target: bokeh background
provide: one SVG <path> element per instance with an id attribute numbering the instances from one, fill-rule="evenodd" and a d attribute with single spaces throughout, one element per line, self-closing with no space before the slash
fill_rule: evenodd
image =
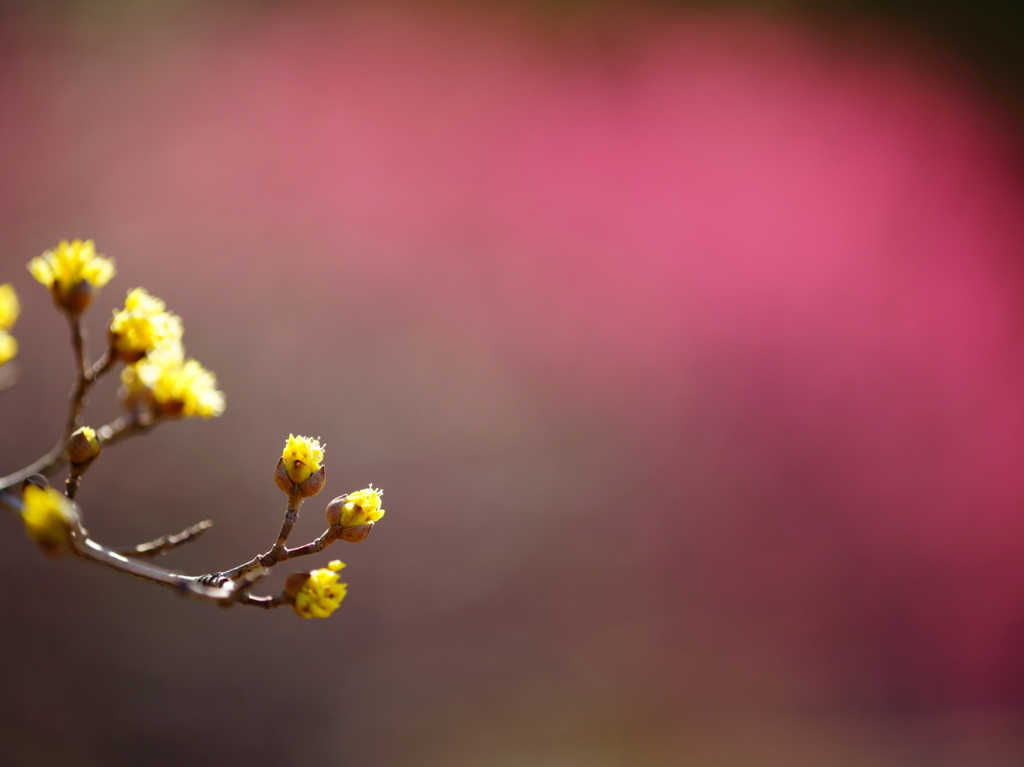
<path id="1" fill-rule="evenodd" d="M 145 285 L 185 318 L 187 350 L 217 373 L 229 405 L 219 420 L 173 423 L 104 454 L 79 494 L 94 536 L 115 546 L 140 542 L 211 516 L 215 530 L 163 562 L 189 573 L 224 569 L 268 548 L 284 507 L 270 474 L 289 431 L 327 442 L 328 498 L 372 483 L 385 487 L 386 518 L 365 543 L 330 550 L 348 563 L 349 598 L 330 621 L 302 621 L 287 610 L 215 609 L 80 562 L 48 562 L 25 541 L 16 518 L 0 519 L 0 742 L 6 763 L 22 765 L 342 764 L 354 767 L 991 766 L 1024 764 L 1024 177 L 1021 152 L 1024 31 L 1020 8 L 1000 2 L 409 3 L 53 2 L 0 11 L 0 276 L 22 294 L 20 384 L 0 397 L 0 474 L 45 452 L 59 429 L 71 366 L 64 324 L 23 264 L 61 238 L 92 238 L 119 266 L 89 317 L 95 353 L 109 312 L 132 286 Z M 97 425 L 117 415 L 114 383 L 98 386 L 86 419 Z M 310 540 L 322 530 L 319 498 L 307 504 L 295 540 Z"/>

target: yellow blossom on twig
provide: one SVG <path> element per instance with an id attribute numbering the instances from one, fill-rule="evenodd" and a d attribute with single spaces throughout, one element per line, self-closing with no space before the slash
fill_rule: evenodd
<path id="1" fill-rule="evenodd" d="M 194 359 L 185 360 L 183 350 L 179 344 L 158 348 L 134 365 L 125 368 L 122 372 L 121 379 L 125 392 L 125 402 L 132 406 L 140 402 L 148 402 L 158 414 L 174 417 L 197 417 L 208 418 L 218 416 L 223 412 L 225 405 L 224 394 L 217 389 L 215 376 Z"/>
<path id="2" fill-rule="evenodd" d="M 24 488 L 22 517 L 27 535 L 49 554 L 56 556 L 66 552 L 70 540 L 71 526 L 77 518 L 72 502 L 61 493 L 52 487 L 41 488 L 35 485 L 28 485 Z"/>
<path id="3" fill-rule="evenodd" d="M 324 448 L 317 439 L 294 435 L 290 434 L 282 454 L 285 472 L 290 480 L 299 486 L 320 469 L 324 456 Z"/>
<path id="4" fill-rule="evenodd" d="M 338 572 L 346 566 L 339 560 L 329 562 L 328 567 L 312 571 L 299 592 L 295 595 L 293 605 L 295 612 L 303 618 L 327 618 L 337 609 L 347 593 L 347 584 L 338 582 Z"/>
<path id="5" fill-rule="evenodd" d="M 336 522 L 329 515 L 328 518 L 329 524 L 337 524 L 344 528 L 349 528 L 361 526 L 371 522 L 378 522 L 383 516 L 385 511 L 382 507 L 382 489 L 372 487 L 352 493 L 338 500 L 342 500 L 341 509 L 334 512 L 337 516 Z M 333 511 L 328 507 L 328 515 Z"/>
<path id="6" fill-rule="evenodd" d="M 132 290 L 127 294 L 124 309 L 115 311 L 109 327 L 110 345 L 122 360 L 129 363 L 137 361 L 153 350 L 165 346 L 180 344 L 183 332 L 182 320 L 176 315 L 167 311 L 164 302 L 140 287 Z"/>
<path id="7" fill-rule="evenodd" d="M 29 270 L 38 281 L 50 289 L 58 307 L 75 315 L 80 314 L 91 302 L 92 290 L 108 283 L 114 274 L 114 264 L 112 260 L 96 253 L 93 241 L 74 240 L 70 242 L 62 240 L 56 248 L 45 251 L 42 255 L 31 260 L 28 265 Z"/>

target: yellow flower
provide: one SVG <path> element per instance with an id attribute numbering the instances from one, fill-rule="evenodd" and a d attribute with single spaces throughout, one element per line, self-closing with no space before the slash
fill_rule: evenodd
<path id="1" fill-rule="evenodd" d="M 0 330 L 10 330 L 16 322 L 20 312 L 20 307 L 16 292 L 11 284 L 0 285 Z"/>
<path id="2" fill-rule="evenodd" d="M 56 556 L 66 552 L 70 541 L 71 527 L 77 518 L 72 502 L 53 487 L 41 488 L 34 485 L 26 485 L 23 495 L 22 517 L 27 535 L 49 554 Z"/>
<path id="3" fill-rule="evenodd" d="M 162 300 L 149 294 L 145 289 L 140 287 L 132 290 L 128 293 L 123 310 L 115 311 L 109 327 L 110 344 L 123 361 L 131 363 L 140 359 L 158 347 L 180 344 L 183 332 L 181 318 L 167 311 L 165 304 Z"/>
<path id="4" fill-rule="evenodd" d="M 11 335 L 0 329 L 0 366 L 11 360 L 17 354 L 18 346 L 17 342 Z"/>
<path id="5" fill-rule="evenodd" d="M 381 507 L 382 489 L 374 489 L 372 486 L 363 490 L 348 494 L 342 506 L 340 513 L 339 523 L 342 528 L 356 527 L 380 520 L 386 511 Z"/>
<path id="6" fill-rule="evenodd" d="M 337 559 L 329 563 L 328 568 L 313 570 L 299 592 L 294 598 L 293 606 L 296 613 L 303 618 L 327 618 L 337 609 L 347 593 L 347 584 L 338 582 L 338 572 L 346 566 Z"/>
<path id="7" fill-rule="evenodd" d="M 317 439 L 300 436 L 295 436 L 290 434 L 282 454 L 282 459 L 288 479 L 296 485 L 301 485 L 313 474 L 319 471 L 324 455 L 324 448 Z"/>
<path id="8" fill-rule="evenodd" d="M 9 361 L 17 354 L 18 346 L 16 341 L 7 331 L 15 324 L 20 312 L 20 305 L 15 291 L 12 285 L 4 284 L 0 286 L 0 366 Z"/>
<path id="9" fill-rule="evenodd" d="M 163 347 L 159 347 L 133 366 L 126 367 L 122 372 L 123 396 L 126 403 L 133 407 L 142 402 L 147 402 L 160 414 L 173 417 L 199 417 L 208 418 L 218 416 L 223 412 L 225 405 L 224 394 L 217 389 L 215 376 L 194 359 L 185 360 L 183 348 L 178 343 Z"/>
<path id="10" fill-rule="evenodd" d="M 31 260 L 28 265 L 29 270 L 38 281 L 50 289 L 58 307 L 73 314 L 81 314 L 91 301 L 92 290 L 106 284 L 114 275 L 114 261 L 96 253 L 93 241 L 74 240 L 70 242 L 62 240 L 55 249 L 45 251 L 42 255 Z"/>

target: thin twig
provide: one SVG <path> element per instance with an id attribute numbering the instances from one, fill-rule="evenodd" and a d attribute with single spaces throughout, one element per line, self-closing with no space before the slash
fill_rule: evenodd
<path id="1" fill-rule="evenodd" d="M 146 433 L 160 423 L 162 419 L 149 414 L 133 414 L 129 416 L 122 416 L 96 430 L 97 438 L 103 447 L 111 446 L 127 438 Z"/>
<path id="2" fill-rule="evenodd" d="M 274 547 L 276 549 L 283 549 L 285 546 L 293 528 L 298 519 L 300 509 L 304 499 L 298 492 L 291 492 L 288 496 L 288 503 L 286 511 L 279 534 Z"/>
<path id="3" fill-rule="evenodd" d="M 65 479 L 65 494 L 68 498 L 73 500 L 80 486 L 81 478 L 82 475 L 73 472 Z"/>
<path id="4" fill-rule="evenodd" d="M 327 529 L 322 535 L 309 544 L 290 549 L 276 546 L 263 555 L 258 555 L 249 561 L 229 570 L 216 574 L 233 581 L 247 576 L 254 571 L 270 568 L 282 562 L 293 558 L 318 553 L 338 539 L 339 529 L 331 527 Z"/>
<path id="5" fill-rule="evenodd" d="M 96 430 L 97 437 L 102 445 L 110 446 L 130 437 L 146 433 L 160 423 L 162 419 L 146 414 L 120 417 Z M 32 474 L 41 474 L 47 477 L 51 476 L 67 463 L 66 438 L 59 443 L 46 454 L 28 466 L 0 479 L 0 491 L 17 486 Z"/>
<path id="6" fill-rule="evenodd" d="M 268 609 L 273 609 L 287 604 L 291 604 L 292 600 L 283 592 L 275 596 L 255 596 L 243 591 L 237 598 L 236 603 Z"/>
<path id="7" fill-rule="evenodd" d="M 126 557 L 94 541 L 86 536 L 73 536 L 74 552 L 82 558 L 111 568 L 126 574 L 186 593 L 197 598 L 220 602 L 231 598 L 235 589 L 234 585 L 209 586 L 201 583 L 197 577 L 184 575 Z"/>
<path id="8" fill-rule="evenodd" d="M 117 356 L 113 354 L 109 347 L 104 353 L 88 371 L 87 376 L 93 383 L 113 368 L 117 361 Z"/>
<path id="9" fill-rule="evenodd" d="M 50 476 L 67 462 L 66 449 L 66 440 L 62 440 L 59 444 L 54 446 L 50 451 L 25 468 L 12 473 L 0 479 L 0 492 L 21 484 L 26 479 L 33 474 L 41 474 L 45 476 Z"/>
<path id="10" fill-rule="evenodd" d="M 247 588 L 255 581 L 255 577 L 236 583 L 224 581 L 215 585 L 200 581 L 202 577 L 184 575 L 130 558 L 91 539 L 80 522 L 80 511 L 76 504 L 76 518 L 69 522 L 71 553 L 80 558 L 106 566 L 123 573 L 167 587 L 197 598 L 229 605 L 237 596 L 236 592 L 243 588 Z M 17 515 L 21 513 L 23 503 L 21 496 L 7 491 L 0 491 L 0 505 Z"/>
<path id="11" fill-rule="evenodd" d="M 70 400 L 67 420 L 64 432 L 64 442 L 77 427 L 77 423 L 84 405 L 86 396 L 90 383 L 86 368 L 88 364 L 86 356 L 85 339 L 85 333 L 80 318 L 74 315 L 69 314 L 68 319 L 71 335 L 71 341 L 75 366 L 75 383 Z"/>
<path id="12" fill-rule="evenodd" d="M 180 546 L 194 541 L 213 526 L 213 522 L 209 520 L 203 520 L 174 535 L 163 535 L 153 540 L 133 547 L 110 549 L 119 554 L 134 558 L 154 558 L 166 554 Z"/>
<path id="13" fill-rule="evenodd" d="M 21 497 L 10 492 L 4 489 L 0 489 L 0 507 L 13 514 L 20 515 L 22 507 Z"/>
<path id="14" fill-rule="evenodd" d="M 99 378 L 113 367 L 117 360 L 108 348 L 97 362 L 87 369 L 87 362 L 83 345 L 84 335 L 77 320 L 72 320 L 72 338 L 75 349 L 76 375 L 76 383 L 70 402 L 68 418 L 65 429 L 65 442 L 79 425 L 81 413 L 85 406 L 88 394 L 91 388 Z"/>
<path id="15" fill-rule="evenodd" d="M 67 463 L 66 449 L 68 440 L 76 428 L 90 388 L 99 378 L 113 368 L 117 359 L 108 348 L 95 364 L 87 368 L 85 335 L 79 319 L 69 318 L 76 373 L 76 381 L 71 396 L 64 432 L 52 449 L 31 464 L 0 479 L 0 490 L 11 488 L 19 484 L 32 474 L 42 474 L 49 477 Z M 143 433 L 153 426 L 156 420 L 151 418 L 148 423 L 134 417 L 130 419 L 120 418 L 100 430 L 106 435 L 100 436 L 101 442 L 114 442 L 137 433 Z"/>
<path id="16" fill-rule="evenodd" d="M 250 595 L 249 590 L 268 573 L 270 567 L 286 560 L 320 552 L 340 537 L 340 529 L 331 527 L 311 543 L 291 549 L 273 550 L 229 571 L 194 576 L 174 572 L 140 560 L 163 553 L 196 538 L 213 525 L 208 519 L 172 536 L 164 536 L 151 542 L 128 549 L 116 549 L 105 546 L 90 538 L 81 523 L 80 510 L 76 505 L 78 517 L 71 525 L 71 553 L 79 558 L 99 564 L 119 572 L 175 590 L 184 595 L 216 603 L 226 607 L 236 603 L 270 610 L 293 602 L 285 592 L 272 596 Z M 0 507 L 19 515 L 23 506 L 21 496 L 6 490 L 0 490 Z"/>

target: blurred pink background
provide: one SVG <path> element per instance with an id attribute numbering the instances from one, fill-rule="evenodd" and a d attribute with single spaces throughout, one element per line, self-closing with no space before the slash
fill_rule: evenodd
<path id="1" fill-rule="evenodd" d="M 1024 282 L 1024 165 L 1006 114 L 955 60 L 906 36 L 872 27 L 838 30 L 750 13 L 649 10 L 567 18 L 495 8 L 386 4 L 364 8 L 323 5 L 190 10 L 100 23 L 88 15 L 11 20 L 0 29 L 0 281 L 13 281 L 22 298 L 20 384 L 0 398 L 0 474 L 18 468 L 49 448 L 60 426 L 71 366 L 64 324 L 23 264 L 62 238 L 91 238 L 119 267 L 90 316 L 95 355 L 110 309 L 142 284 L 185 318 L 187 350 L 218 374 L 228 405 L 220 420 L 174 423 L 103 455 L 79 494 L 91 532 L 112 546 L 140 542 L 211 516 L 215 530 L 163 563 L 190 572 L 224 569 L 268 548 L 284 508 L 270 472 L 290 431 L 326 441 L 327 492 L 306 506 L 295 541 L 317 536 L 326 499 L 373 483 L 384 487 L 387 517 L 362 546 L 340 545 L 312 562 L 344 558 L 350 596 L 331 620 L 303 622 L 287 611 L 217 610 L 78 562 L 49 563 L 29 546 L 15 519 L 0 519 L 1 744 L 16 764 L 151 765 L 266 763 L 469 767 L 659 765 L 1007 765 L 1024 763 Z M 97 425 L 117 414 L 112 381 L 98 388 L 86 420 Z"/>

